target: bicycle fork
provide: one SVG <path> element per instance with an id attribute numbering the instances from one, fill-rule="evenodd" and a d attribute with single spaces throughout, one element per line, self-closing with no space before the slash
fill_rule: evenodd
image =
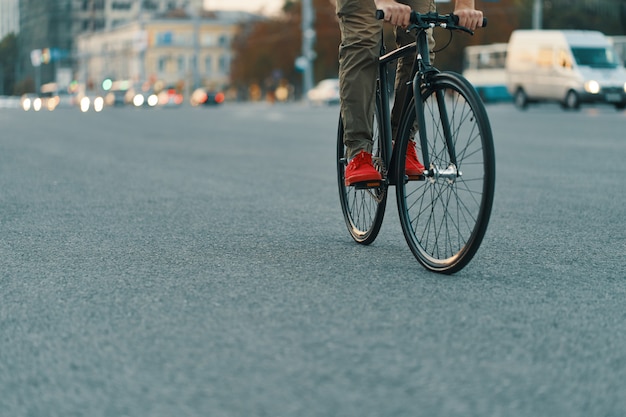
<path id="1" fill-rule="evenodd" d="M 426 81 L 422 82 L 422 80 L 427 80 L 429 74 L 434 70 L 430 64 L 430 57 L 428 49 L 425 31 L 422 31 L 417 35 L 423 39 L 418 39 L 417 45 L 425 46 L 422 50 L 418 51 L 417 59 L 422 67 L 420 71 L 417 71 L 412 82 L 416 116 L 424 166 L 426 167 L 424 176 L 434 182 L 441 178 L 446 179 L 452 183 L 462 174 L 458 169 L 455 146 L 452 136 L 452 131 L 445 101 L 445 93 L 441 90 L 436 90 L 435 95 L 440 119 L 450 163 L 447 167 L 441 167 L 432 162 L 430 158 L 428 143 L 428 133 L 426 127 L 425 113 L 424 104 L 422 100 L 422 84 L 426 84 Z"/>

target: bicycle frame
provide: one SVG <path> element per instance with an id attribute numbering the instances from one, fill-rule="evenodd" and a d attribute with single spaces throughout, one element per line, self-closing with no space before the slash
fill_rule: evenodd
<path id="1" fill-rule="evenodd" d="M 382 41 L 378 58 L 378 77 L 376 87 L 372 158 L 373 167 L 382 175 L 383 181 L 352 183 L 346 181 L 347 166 L 344 124 L 341 116 L 337 139 L 337 175 L 342 211 L 351 236 L 357 243 L 368 245 L 376 239 L 383 221 L 389 186 L 395 185 L 396 199 L 402 231 L 412 253 L 425 268 L 434 272 L 450 274 L 460 271 L 475 255 L 485 234 L 493 201 L 495 181 L 495 158 L 492 133 L 487 113 L 480 98 L 470 83 L 457 73 L 437 70 L 431 63 L 428 41 L 431 29 L 438 27 L 474 34 L 471 30 L 459 25 L 459 18 L 452 14 L 440 15 L 435 12 L 421 14 L 414 11 L 411 15 L 411 31 L 416 41 L 387 53 Z M 411 71 L 397 92 L 393 120 L 399 115 L 398 126 L 392 125 L 391 98 L 393 94 L 387 66 L 401 58 L 408 67 L 410 58 Z M 414 149 L 426 168 L 421 176 L 406 168 L 406 158 L 414 158 Z M 377 19 L 384 19 L 384 12 L 377 11 Z"/>
<path id="2" fill-rule="evenodd" d="M 388 172 L 395 172 L 396 156 L 397 152 L 393 146 L 393 140 L 398 138 L 392 138 L 389 103 L 390 97 L 387 87 L 388 83 L 387 64 L 400 58 L 415 54 L 410 81 L 413 87 L 407 89 L 401 111 L 400 121 L 404 119 L 409 108 L 411 100 L 415 97 L 415 109 L 418 126 L 425 126 L 423 103 L 421 99 L 421 87 L 428 82 L 428 77 L 439 72 L 430 62 L 430 52 L 428 47 L 427 34 L 425 30 L 419 30 L 416 41 L 387 53 L 383 42 L 381 48 L 381 56 L 379 60 L 379 82 L 377 99 L 382 110 L 382 125 L 384 126 L 383 141 L 385 148 L 385 164 Z M 437 101 L 450 160 L 456 168 L 457 160 L 446 108 L 444 104 L 444 97 L 442 91 L 437 91 Z M 423 163 L 426 168 L 425 176 L 439 175 L 438 168 L 431 167 L 428 146 L 428 139 L 426 129 L 419 129 L 420 141 Z M 389 184 L 393 185 L 393 176 L 391 176 Z M 456 169 L 453 175 L 457 176 Z"/>

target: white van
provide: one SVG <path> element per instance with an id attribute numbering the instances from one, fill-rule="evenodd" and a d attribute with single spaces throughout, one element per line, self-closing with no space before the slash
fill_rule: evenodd
<path id="1" fill-rule="evenodd" d="M 547 101 L 556 101 L 561 103 L 564 108 L 577 109 L 581 103 L 597 102 L 608 103 L 619 109 L 626 108 L 626 70 L 621 64 L 612 46 L 606 36 L 598 31 L 550 30 L 517 30 L 512 33 L 508 46 L 506 65 L 507 87 L 517 107 L 523 110 L 530 102 Z"/>

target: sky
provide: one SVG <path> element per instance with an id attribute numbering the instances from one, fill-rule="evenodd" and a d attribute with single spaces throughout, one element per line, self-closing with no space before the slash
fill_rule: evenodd
<path id="1" fill-rule="evenodd" d="M 264 14 L 272 14 L 278 12 L 284 4 L 284 0 L 204 0 L 204 5 L 206 9 L 237 10 L 243 10 L 251 12 L 261 12 Z"/>

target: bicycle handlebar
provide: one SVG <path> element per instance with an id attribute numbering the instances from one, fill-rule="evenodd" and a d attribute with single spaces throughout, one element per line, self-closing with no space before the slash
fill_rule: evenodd
<path id="1" fill-rule="evenodd" d="M 421 29 L 426 29 L 435 26 L 441 27 L 450 30 L 460 30 L 473 35 L 473 31 L 463 26 L 458 25 L 459 17 L 453 14 L 441 15 L 435 12 L 431 12 L 423 14 L 413 11 L 411 11 L 410 21 L 414 27 Z M 376 18 L 380 20 L 384 19 L 384 12 L 381 10 L 376 10 Z M 483 18 L 482 27 L 487 27 L 487 18 Z"/>

